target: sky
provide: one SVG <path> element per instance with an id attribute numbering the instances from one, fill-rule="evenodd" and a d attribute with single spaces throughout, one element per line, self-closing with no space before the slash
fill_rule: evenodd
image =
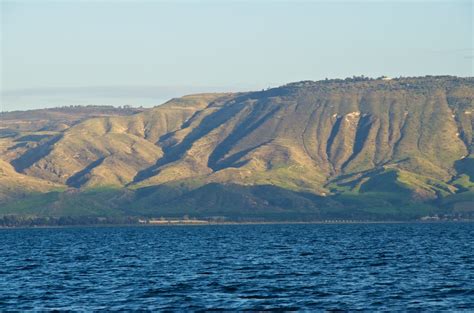
<path id="1" fill-rule="evenodd" d="M 329 1 L 72 1 L 9 1 L 1 0 L 1 56 L 0 72 L 1 111 L 5 111 L 78 104 L 153 106 L 173 97 L 191 93 L 252 90 L 278 86 L 294 81 L 330 78 L 343 78 L 355 75 L 374 77 L 385 75 L 393 77 L 406 76 L 443 75 L 474 76 L 473 26 L 473 1 Z"/>

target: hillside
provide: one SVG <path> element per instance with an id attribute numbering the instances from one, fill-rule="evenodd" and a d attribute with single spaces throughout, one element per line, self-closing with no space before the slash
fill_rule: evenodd
<path id="1" fill-rule="evenodd" d="M 445 76 L 428 76 L 417 78 L 402 78 L 389 80 L 361 78 L 294 83 L 264 91 L 232 94 L 203 94 L 174 99 L 158 107 L 128 114 L 82 118 L 60 129 L 15 129 L 11 123 L 3 123 L 0 144 L 3 174 L 0 178 L 1 215 L 19 213 L 61 215 L 181 216 L 185 214 L 200 216 L 220 215 L 234 218 L 259 217 L 286 219 L 341 217 L 380 219 L 406 219 L 434 213 L 471 214 L 474 210 L 474 147 L 473 143 L 474 79 Z M 10 191 L 20 180 L 29 186 L 20 196 Z M 16 121 L 23 121 L 19 114 Z"/>

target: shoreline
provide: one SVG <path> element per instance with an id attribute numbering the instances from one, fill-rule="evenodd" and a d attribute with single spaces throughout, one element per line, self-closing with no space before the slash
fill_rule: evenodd
<path id="1" fill-rule="evenodd" d="M 362 224 L 435 224 L 458 223 L 474 223 L 474 220 L 463 220 L 425 221 L 416 220 L 414 221 L 352 221 L 348 222 L 338 221 L 331 222 L 317 221 L 275 221 L 243 222 L 218 222 L 196 223 L 181 223 L 177 222 L 167 223 L 151 223 L 143 224 L 145 223 L 129 224 L 109 224 L 59 225 L 16 226 L 0 226 L 0 230 L 5 229 L 44 229 L 67 228 L 101 228 L 124 227 L 172 227 L 176 226 L 180 227 L 187 226 L 195 227 L 202 226 L 223 226 L 246 225 L 312 225 L 310 224 L 319 225 L 339 225 Z"/>

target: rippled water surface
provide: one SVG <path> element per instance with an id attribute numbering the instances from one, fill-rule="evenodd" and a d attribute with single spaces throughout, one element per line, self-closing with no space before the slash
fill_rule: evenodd
<path id="1" fill-rule="evenodd" d="M 256 309 L 378 309 L 401 310 L 411 309 L 446 310 L 474 310 L 474 224 L 448 223 L 438 224 L 262 225 L 231 225 L 197 226 L 36 229 L 0 229 L 0 309 L 74 309 L 78 310 L 105 309 Z"/>

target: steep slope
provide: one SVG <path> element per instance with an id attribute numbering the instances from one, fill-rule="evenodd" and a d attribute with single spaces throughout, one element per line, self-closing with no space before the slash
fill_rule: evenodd
<path id="1" fill-rule="evenodd" d="M 51 146 L 60 139 L 63 133 L 71 127 L 85 120 L 96 117 L 129 116 L 145 110 L 141 108 L 117 108 L 110 106 L 70 106 L 64 107 L 24 111 L 0 112 L 0 155 L 2 159 L 15 165 L 16 168 L 21 171 L 24 163 L 32 163 L 44 157 L 49 151 Z"/>
<path id="2" fill-rule="evenodd" d="M 64 190 L 65 186 L 33 177 L 27 176 L 16 172 L 10 164 L 0 159 L 0 206 L 10 200 L 21 198 L 33 193 L 43 193 L 55 190 Z"/>
<path id="3" fill-rule="evenodd" d="M 264 183 L 299 189 L 307 189 L 316 192 L 326 192 L 327 183 L 336 182 L 343 177 L 352 176 L 357 180 L 362 173 L 375 169 L 390 168 L 409 173 L 429 177 L 435 185 L 440 181 L 448 182 L 456 173 L 454 163 L 470 154 L 472 142 L 472 119 L 466 122 L 466 114 L 472 106 L 473 93 L 472 80 L 461 80 L 445 78 L 409 79 L 386 82 L 378 81 L 344 82 L 293 84 L 264 92 L 247 94 L 209 107 L 199 113 L 202 118 L 188 124 L 170 137 L 171 145 L 165 142 L 166 152 L 163 158 L 147 172 L 149 177 L 139 177 L 139 186 L 151 185 L 168 182 L 172 180 L 194 178 L 209 182 L 234 182 L 248 184 L 260 184 Z M 426 187 L 421 196 L 434 197 L 437 192 Z M 464 123 L 459 123 L 456 117 L 462 115 Z M 461 98 L 458 94 L 460 88 L 464 90 Z M 427 185 L 431 182 L 423 178 Z"/>
<path id="4" fill-rule="evenodd" d="M 97 188 L 122 188 L 127 196 L 115 203 L 117 208 L 130 208 L 138 214 L 160 214 L 183 213 L 188 209 L 201 214 L 229 213 L 229 207 L 242 212 L 252 208 L 263 214 L 298 212 L 320 217 L 335 214 L 374 214 L 413 214 L 418 209 L 425 213 L 435 207 L 453 210 L 471 206 L 474 187 L 474 78 L 438 77 L 429 76 L 418 78 L 402 78 L 390 80 L 360 78 L 294 83 L 265 91 L 234 94 L 203 94 L 174 99 L 158 107 L 129 116 L 90 118 L 62 132 L 35 132 L 36 145 L 16 147 L 23 142 L 20 137 L 11 136 L 2 141 L 2 158 L 12 164 L 18 173 L 39 179 L 81 189 L 80 193 Z M 259 186 L 271 186 L 276 194 L 264 193 Z M 200 204 L 209 207 L 200 211 Z"/>
<path id="5" fill-rule="evenodd" d="M 177 129 L 198 110 L 206 106 L 216 95 L 202 95 L 198 97 L 192 96 L 173 100 L 157 108 L 128 117 L 110 117 L 89 119 L 71 128 L 53 142 L 47 142 L 37 150 L 45 151 L 43 157 L 34 159 L 24 157 L 26 154 L 12 162 L 18 170 L 29 175 L 75 187 L 88 186 L 123 186 L 132 181 L 138 171 L 142 170 L 154 164 L 162 155 L 162 150 L 156 143 L 160 137 Z M 36 156 L 40 152 L 34 152 Z"/>

